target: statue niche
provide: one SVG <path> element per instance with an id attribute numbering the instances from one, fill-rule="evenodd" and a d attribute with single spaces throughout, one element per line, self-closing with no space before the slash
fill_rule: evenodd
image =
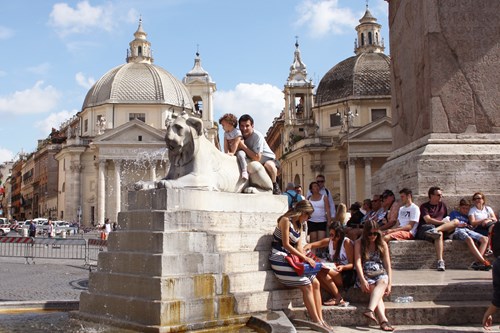
<path id="1" fill-rule="evenodd" d="M 249 180 L 243 181 L 240 176 L 240 170 L 235 156 L 230 156 L 220 151 L 204 136 L 202 119 L 190 116 L 184 112 L 179 116 L 174 116 L 166 121 L 167 130 L 165 140 L 168 150 L 170 167 L 166 177 L 159 181 L 141 181 L 135 184 L 135 190 L 157 188 L 178 188 L 230 192 L 243 192 L 247 193 L 272 192 L 272 182 L 265 169 L 261 163 L 254 161 L 248 163 Z"/>

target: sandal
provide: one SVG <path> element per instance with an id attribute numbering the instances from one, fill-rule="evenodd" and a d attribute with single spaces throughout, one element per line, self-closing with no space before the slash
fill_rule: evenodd
<path id="1" fill-rule="evenodd" d="M 325 322 L 327 321 L 323 321 L 321 326 L 328 330 L 329 332 L 333 332 L 333 327 L 332 327 Z"/>
<path id="2" fill-rule="evenodd" d="M 363 311 L 363 316 L 364 316 L 370 320 L 371 321 L 375 322 L 376 325 L 379 325 L 379 323 L 376 317 L 375 316 L 375 312 L 374 314 L 373 310 L 367 309 L 364 313 Z M 388 323 L 386 322 L 385 322 L 386 324 Z"/>
<path id="3" fill-rule="evenodd" d="M 342 299 L 335 305 L 338 307 L 347 307 L 349 304 L 349 302 L 345 302 L 344 299 Z"/>
<path id="4" fill-rule="evenodd" d="M 380 324 L 380 329 L 383 331 L 394 331 L 394 329 L 390 324 L 389 322 L 385 321 Z"/>
<path id="5" fill-rule="evenodd" d="M 323 305 L 326 306 L 333 306 L 337 305 L 337 303 L 335 299 L 333 298 L 330 299 L 330 300 L 323 302 Z"/>

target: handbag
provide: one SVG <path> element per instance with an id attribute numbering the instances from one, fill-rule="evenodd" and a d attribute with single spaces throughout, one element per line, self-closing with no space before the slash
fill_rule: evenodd
<path id="1" fill-rule="evenodd" d="M 301 258 L 294 254 L 288 254 L 285 258 L 285 259 L 295 271 L 299 276 L 305 275 L 309 275 L 318 273 L 320 271 L 322 267 L 322 263 L 316 263 L 315 267 L 313 267 L 307 263 L 303 262 Z"/>

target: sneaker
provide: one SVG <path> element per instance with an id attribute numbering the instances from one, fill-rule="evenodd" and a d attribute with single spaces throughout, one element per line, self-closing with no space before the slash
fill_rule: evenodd
<path id="1" fill-rule="evenodd" d="M 473 262 L 469 267 L 470 269 L 475 270 L 479 270 L 479 269 L 482 264 L 478 262 Z"/>
<path id="2" fill-rule="evenodd" d="M 425 233 L 426 236 L 434 240 L 440 239 L 441 235 L 434 227 L 433 229 L 427 230 Z"/>
<path id="3" fill-rule="evenodd" d="M 445 271 L 445 264 L 444 260 L 438 260 L 437 265 L 437 271 Z"/>
<path id="4" fill-rule="evenodd" d="M 488 249 L 485 253 L 484 255 L 485 257 L 488 256 L 493 256 L 493 251 L 490 249 Z"/>
<path id="5" fill-rule="evenodd" d="M 249 175 L 247 171 L 242 171 L 241 173 L 241 177 L 243 180 L 247 180 L 249 179 Z"/>
<path id="6" fill-rule="evenodd" d="M 281 193 L 281 191 L 279 187 L 278 183 L 273 183 L 273 194 L 276 195 L 280 195 Z"/>

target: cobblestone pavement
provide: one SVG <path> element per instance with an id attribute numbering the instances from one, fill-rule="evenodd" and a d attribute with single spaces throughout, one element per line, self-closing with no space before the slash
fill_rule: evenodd
<path id="1" fill-rule="evenodd" d="M 45 300 L 49 301 L 64 300 L 79 300 L 79 296 L 82 291 L 87 290 L 89 271 L 82 260 L 42 259 L 37 259 L 36 264 L 26 264 L 25 258 L 8 258 L 2 257 L 0 260 L 0 301 L 36 301 Z"/>

